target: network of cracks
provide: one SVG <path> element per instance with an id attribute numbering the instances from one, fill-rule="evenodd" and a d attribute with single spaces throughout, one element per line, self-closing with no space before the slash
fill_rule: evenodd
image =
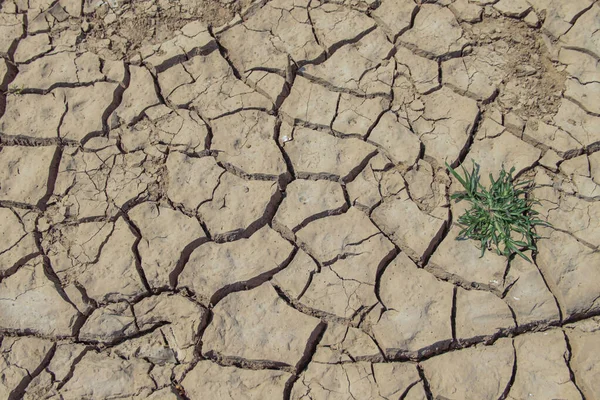
<path id="1" fill-rule="evenodd" d="M 217 28 L 189 20 L 163 42 L 132 45 L 115 30 L 102 40 L 86 25 L 88 17 L 103 10 L 106 26 L 128 20 L 127 4 L 76 1 L 10 0 L 0 7 L 0 345 L 0 397 L 10 399 L 503 399 L 600 399 L 600 369 L 596 355 L 600 346 L 600 4 L 593 0 L 445 0 L 417 2 L 410 0 L 352 1 L 276 0 L 253 3 L 229 23 Z M 532 180 L 537 212 L 552 225 L 537 230 L 541 237 L 531 262 L 481 252 L 473 241 L 457 241 L 457 218 L 467 206 L 448 200 L 459 188 L 444 165 L 480 164 L 483 184 L 503 167 L 515 167 L 518 180 Z M 160 17 L 164 1 L 147 1 L 146 13 Z"/>

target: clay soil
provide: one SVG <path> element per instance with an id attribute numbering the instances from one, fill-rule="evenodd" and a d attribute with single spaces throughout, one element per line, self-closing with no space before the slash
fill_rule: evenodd
<path id="1" fill-rule="evenodd" d="M 600 2 L 596 0 L 259 0 L 131 0 L 3 0 L 0 7 L 0 400 L 130 400 L 292 399 L 296 400 L 443 399 L 461 400 L 600 399 L 600 61 Z M 514 167 L 517 180 L 529 180 L 540 217 L 552 225 L 538 228 L 537 250 L 526 252 L 533 262 L 481 252 L 476 242 L 456 239 L 460 228 L 456 222 L 467 206 L 449 200 L 460 187 L 444 166 L 480 164 L 483 184 L 502 169 Z"/>

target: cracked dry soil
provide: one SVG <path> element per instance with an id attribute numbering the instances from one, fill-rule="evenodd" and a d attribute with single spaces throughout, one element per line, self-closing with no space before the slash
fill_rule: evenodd
<path id="1" fill-rule="evenodd" d="M 363 399 L 600 399 L 600 68 L 600 2 L 596 0 L 337 0 L 262 0 L 251 4 L 153 0 L 98 3 L 79 0 L 3 0 L 0 13 L 0 399 L 54 400 Z M 543 228 L 533 263 L 480 253 L 472 242 L 455 240 L 462 204 L 450 204 L 448 195 L 459 189 L 443 166 L 472 160 L 481 164 L 483 178 L 513 164 L 520 178 L 533 180 L 541 214 L 554 228 Z"/>

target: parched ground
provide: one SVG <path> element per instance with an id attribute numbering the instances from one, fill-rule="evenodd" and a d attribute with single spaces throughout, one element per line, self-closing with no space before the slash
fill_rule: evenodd
<path id="1" fill-rule="evenodd" d="M 181 0 L 122 1 L 118 0 L 3 0 L 0 12 L 0 399 L 54 400 L 367 399 L 545 399 L 600 399 L 600 0 L 391 0 L 371 1 L 264 0 L 258 3 Z M 480 252 L 472 241 L 455 241 L 463 205 L 450 203 L 449 195 L 459 189 L 444 165 L 479 162 L 484 177 L 515 165 L 519 179 L 533 179 L 540 215 L 554 226 L 544 230 L 532 263 Z"/>

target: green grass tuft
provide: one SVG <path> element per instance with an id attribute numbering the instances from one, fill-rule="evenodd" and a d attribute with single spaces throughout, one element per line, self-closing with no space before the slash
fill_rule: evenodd
<path id="1" fill-rule="evenodd" d="M 486 188 L 480 183 L 479 170 L 479 165 L 473 162 L 473 170 L 469 173 L 462 165 L 463 177 L 446 163 L 447 168 L 466 190 L 454 194 L 450 197 L 457 202 L 465 200 L 471 203 L 471 208 L 464 213 L 457 221 L 462 229 L 456 239 L 473 239 L 479 241 L 481 246 L 481 256 L 488 250 L 495 249 L 496 253 L 508 257 L 515 253 L 527 261 L 532 262 L 523 252 L 529 250 L 536 251 L 535 241 L 540 237 L 535 231 L 535 226 L 550 226 L 548 223 L 537 218 L 538 212 L 532 209 L 533 205 L 540 204 L 529 196 L 530 187 L 528 182 L 515 183 L 513 177 L 514 167 L 508 172 L 502 169 L 496 181 L 490 173 L 490 187 Z"/>

